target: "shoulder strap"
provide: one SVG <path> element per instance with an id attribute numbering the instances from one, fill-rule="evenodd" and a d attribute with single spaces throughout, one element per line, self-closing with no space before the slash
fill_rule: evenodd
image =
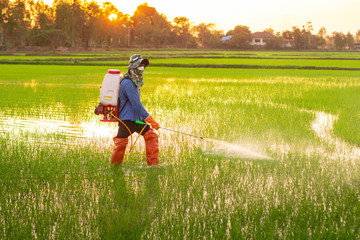
<path id="1" fill-rule="evenodd" d="M 129 100 L 129 98 L 128 98 L 123 106 L 120 111 L 118 111 L 118 115 L 120 115 L 120 114 L 123 110 L 125 106 L 128 102 Z M 118 108 L 119 110 L 120 104 L 120 97 L 118 97 L 118 102 L 117 106 L 118 104 Z M 123 78 L 120 77 L 121 78 L 120 83 L 121 85 L 121 82 L 125 79 L 122 77 Z"/>
<path id="2" fill-rule="evenodd" d="M 121 113 L 127 103 L 128 103 L 129 99 L 127 99 L 125 103 L 121 109 L 118 113 L 119 115 Z M 118 108 L 120 104 L 120 100 L 118 106 Z"/>

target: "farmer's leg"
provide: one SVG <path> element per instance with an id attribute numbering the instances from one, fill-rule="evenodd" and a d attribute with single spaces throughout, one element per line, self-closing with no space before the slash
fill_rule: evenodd
<path id="1" fill-rule="evenodd" d="M 159 160 L 158 153 L 158 136 L 152 128 L 151 128 L 147 125 L 143 131 L 142 134 L 144 138 L 145 142 L 146 150 L 146 154 L 147 164 L 150 165 L 157 165 Z M 141 125 L 142 127 L 143 129 L 143 125 Z M 142 130 L 136 132 L 138 132 L 138 133 Z"/>
<path id="2" fill-rule="evenodd" d="M 130 133 L 129 130 L 121 123 L 119 123 L 119 127 L 118 131 L 117 136 L 113 138 L 114 144 L 114 148 L 112 154 L 111 163 L 117 165 L 121 164 L 123 160 L 128 141 L 128 136 L 134 132 L 134 130 L 130 128 Z M 128 127 L 129 129 L 129 122 L 131 121 L 123 121 Z"/>

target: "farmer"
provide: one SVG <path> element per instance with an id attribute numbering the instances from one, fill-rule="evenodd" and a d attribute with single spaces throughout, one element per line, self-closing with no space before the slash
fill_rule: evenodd
<path id="1" fill-rule="evenodd" d="M 140 88 L 144 85 L 143 76 L 144 69 L 149 65 L 149 60 L 143 58 L 140 54 L 136 54 L 130 57 L 130 63 L 128 67 L 128 73 L 124 74 L 124 78 L 121 82 L 119 95 L 120 103 L 118 117 L 122 122 L 119 122 L 119 126 L 117 136 L 113 138 L 114 143 L 114 147 L 111 160 L 112 164 L 117 165 L 121 164 L 123 160 L 128 141 L 128 137 L 133 133 L 136 132 L 140 134 L 144 137 L 146 149 L 146 159 L 148 165 L 158 165 L 158 136 L 152 128 L 158 130 L 159 128 L 159 123 L 155 121 L 145 109 L 140 101 Z M 151 129 L 149 125 L 144 128 L 145 125 L 135 123 L 135 121 L 140 121 L 149 123 L 152 127 Z"/>

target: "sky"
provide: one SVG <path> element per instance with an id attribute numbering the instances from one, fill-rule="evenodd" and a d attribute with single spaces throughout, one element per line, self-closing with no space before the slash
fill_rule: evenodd
<path id="1" fill-rule="evenodd" d="M 200 23 L 215 23 L 217 29 L 227 31 L 232 29 L 237 25 L 244 25 L 249 27 L 252 32 L 261 31 L 267 28 L 273 28 L 276 32 L 286 30 L 291 30 L 293 26 L 301 27 L 311 20 L 314 30 L 316 34 L 321 27 L 325 27 L 330 36 L 334 30 L 346 33 L 350 31 L 354 35 L 360 28 L 360 0 L 303 0 L 299 1 L 289 0 L 258 0 L 254 1 L 250 0 L 182 0 L 178 1 L 164 0 L 106 0 L 115 4 L 122 13 L 132 15 L 138 5 L 147 2 L 149 6 L 155 7 L 157 11 L 167 16 L 171 22 L 176 16 L 184 16 L 190 19 L 191 22 L 196 25 Z M 51 3 L 53 0 L 43 0 L 47 3 Z"/>

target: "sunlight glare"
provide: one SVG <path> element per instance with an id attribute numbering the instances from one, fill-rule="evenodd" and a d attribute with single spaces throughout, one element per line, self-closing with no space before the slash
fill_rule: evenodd
<path id="1" fill-rule="evenodd" d="M 117 18 L 117 14 L 110 14 L 108 18 L 109 18 L 110 21 L 115 21 Z"/>

